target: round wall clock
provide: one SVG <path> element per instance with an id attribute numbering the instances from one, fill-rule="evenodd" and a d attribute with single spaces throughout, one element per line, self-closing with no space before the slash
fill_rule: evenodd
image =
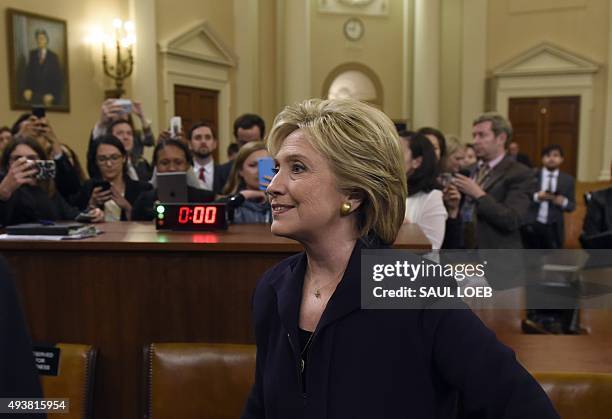
<path id="1" fill-rule="evenodd" d="M 365 28 L 363 22 L 357 18 L 349 18 L 345 23 L 343 28 L 344 34 L 346 38 L 352 41 L 356 41 L 362 38 L 363 34 L 364 36 Z"/>

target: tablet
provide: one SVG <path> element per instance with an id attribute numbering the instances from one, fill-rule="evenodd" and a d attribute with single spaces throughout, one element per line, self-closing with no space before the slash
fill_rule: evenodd
<path id="1" fill-rule="evenodd" d="M 158 173 L 156 173 L 158 198 L 162 203 L 184 203 L 188 202 L 187 187 L 187 176 L 185 172 Z"/>

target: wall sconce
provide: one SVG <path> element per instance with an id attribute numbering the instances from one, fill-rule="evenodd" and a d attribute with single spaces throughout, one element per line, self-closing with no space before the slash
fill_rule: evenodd
<path id="1" fill-rule="evenodd" d="M 123 88 L 124 80 L 128 78 L 132 73 L 134 64 L 133 57 L 132 48 L 136 41 L 133 22 L 129 21 L 124 22 L 117 18 L 113 20 L 113 35 L 109 35 L 97 27 L 92 29 L 86 39 L 87 43 L 101 45 L 102 49 L 102 59 L 104 74 L 114 80 L 115 84 L 115 89 L 105 90 L 105 98 L 119 98 L 126 92 Z M 114 48 L 115 54 L 114 62 L 110 62 L 107 50 L 112 51 Z"/>

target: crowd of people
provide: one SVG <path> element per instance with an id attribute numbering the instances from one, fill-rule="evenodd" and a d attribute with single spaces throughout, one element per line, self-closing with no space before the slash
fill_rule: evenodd
<path id="1" fill-rule="evenodd" d="M 267 156 L 264 119 L 254 114 L 245 114 L 235 120 L 233 133 L 236 140 L 227 148 L 228 162 L 222 164 L 213 158 L 219 142 L 214 125 L 204 121 L 196 123 L 183 134 L 163 130 L 156 139 L 140 102 L 135 101 L 129 112 L 112 98 L 102 103 L 99 120 L 93 124 L 87 149 L 86 173 L 73 150 L 57 136 L 50 118 L 24 113 L 11 127 L 0 127 L 0 224 L 8 225 L 45 220 L 73 220 L 78 216 L 96 222 L 134 220 L 145 221 L 154 219 L 153 205 L 157 198 L 157 174 L 183 171 L 186 175 L 190 202 L 237 202 L 234 223 L 269 223 L 271 219 L 269 202 L 258 176 L 258 160 Z M 564 239 L 563 213 L 575 210 L 575 181 L 571 175 L 559 171 L 565 153 L 559 145 L 550 145 L 542 151 L 541 169 L 534 169 L 528 157 L 520 152 L 517 143 L 512 141 L 512 126 L 507 119 L 497 113 L 485 113 L 473 121 L 473 141 L 467 144 L 432 127 L 398 132 L 408 187 L 404 223 L 416 223 L 436 249 L 507 248 L 562 248 Z M 610 230 L 609 198 L 604 191 L 594 195 L 585 224 L 585 236 Z M 143 157 L 145 147 L 155 147 L 151 164 Z M 43 170 L 41 161 L 53 161 L 54 170 Z"/>

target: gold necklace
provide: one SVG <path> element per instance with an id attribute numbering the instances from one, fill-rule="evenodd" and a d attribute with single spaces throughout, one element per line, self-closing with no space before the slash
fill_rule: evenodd
<path id="1" fill-rule="evenodd" d="M 314 298 L 320 299 L 321 297 L 321 290 L 322 290 L 332 285 L 334 285 L 334 281 L 325 285 L 317 288 L 313 283 L 314 288 L 315 286 L 315 290 L 312 294 L 316 297 Z M 344 269 L 337 277 L 335 282 L 335 286 L 337 286 L 344 273 Z"/>

